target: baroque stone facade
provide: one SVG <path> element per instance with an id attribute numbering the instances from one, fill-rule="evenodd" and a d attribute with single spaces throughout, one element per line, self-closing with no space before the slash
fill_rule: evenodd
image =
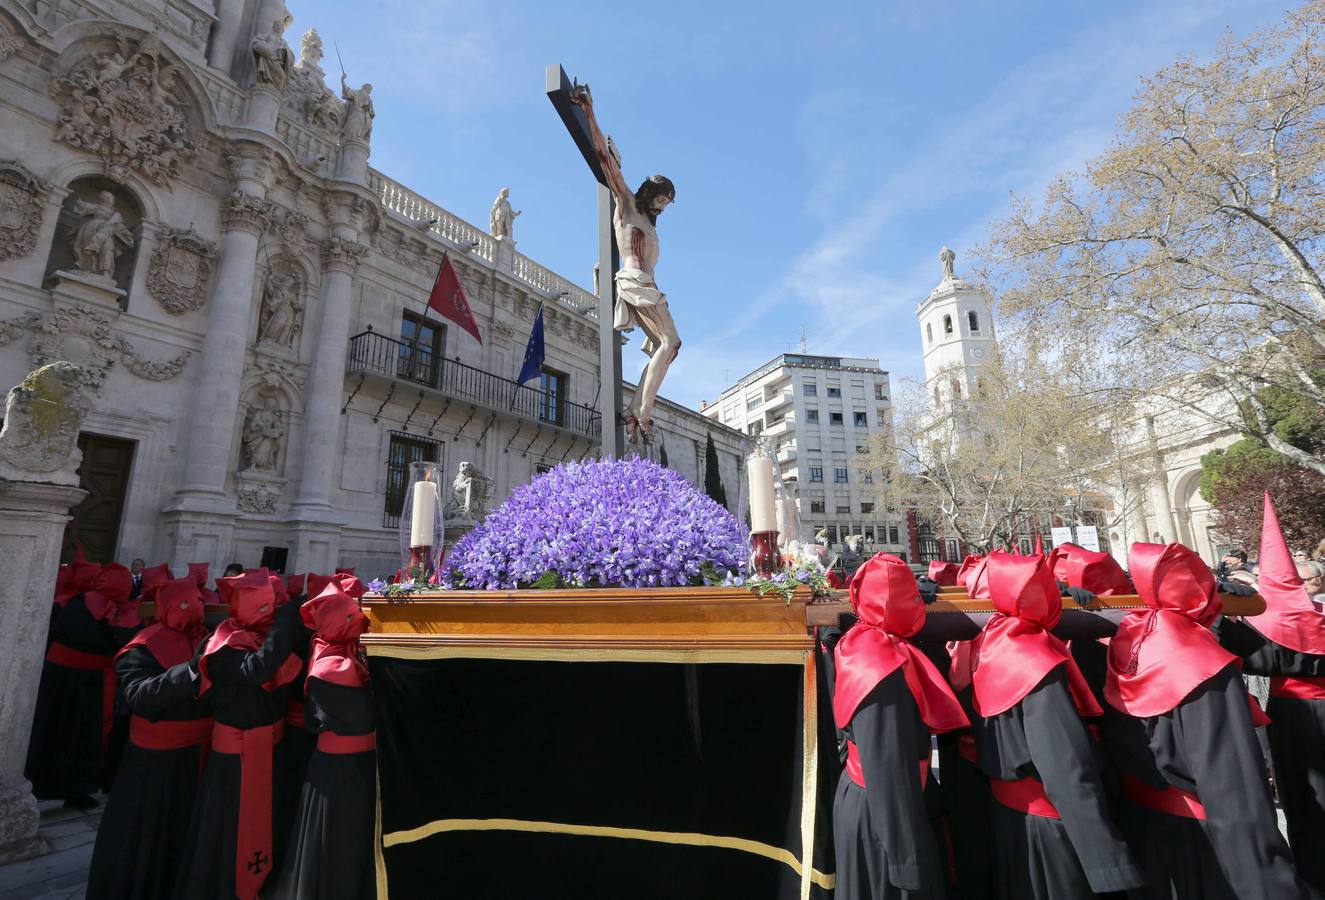
<path id="1" fill-rule="evenodd" d="M 321 36 L 308 29 L 295 55 L 275 26 L 286 22 L 278 4 L 216 4 L 183 4 L 169 0 L 68 0 L 59 4 L 0 0 L 0 160 L 0 383 L 16 384 L 37 365 L 72 362 L 89 403 L 82 438 L 131 447 L 112 525 L 115 556 L 168 561 L 179 572 L 190 561 L 282 564 L 288 573 L 354 565 L 369 575 L 390 573 L 399 564 L 397 522 L 406 461 L 434 457 L 451 473 L 465 460 L 490 479 L 492 505 L 543 468 L 598 453 L 596 296 L 368 165 L 376 110 L 366 71 L 339 92 L 326 84 Z M 704 435 L 713 433 L 732 503 L 737 499 L 741 435 L 666 403 L 657 416 L 673 467 L 702 484 Z M 465 285 L 484 342 L 422 313 L 444 253 L 450 255 Z M 87 238 L 82 249 L 100 268 L 115 265 L 115 281 L 73 270 L 77 202 L 107 205 L 103 190 L 134 216 L 102 215 L 114 245 Z M 513 381 L 539 304 L 545 309 L 547 376 L 518 391 Z M 295 4 L 294 15 L 315 13 L 315 4 Z M 469 218 L 488 222 L 486 205 Z"/>

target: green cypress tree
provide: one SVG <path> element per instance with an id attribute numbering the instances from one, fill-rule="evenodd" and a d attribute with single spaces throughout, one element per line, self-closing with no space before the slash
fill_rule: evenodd
<path id="1" fill-rule="evenodd" d="M 725 508 L 727 507 L 727 497 L 720 477 L 718 456 L 712 434 L 708 432 L 707 436 L 705 456 L 705 492 L 717 503 Z"/>

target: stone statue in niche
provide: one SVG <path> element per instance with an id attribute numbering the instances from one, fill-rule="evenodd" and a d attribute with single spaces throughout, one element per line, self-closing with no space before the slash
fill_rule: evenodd
<path id="1" fill-rule="evenodd" d="M 510 187 L 502 187 L 490 210 L 490 234 L 496 238 L 509 240 L 513 238 L 513 227 L 514 219 L 522 213 L 513 209 L 509 199 Z"/>
<path id="2" fill-rule="evenodd" d="M 284 23 L 280 18 L 272 21 L 271 31 L 256 34 L 251 45 L 256 67 L 256 78 L 258 83 L 267 85 L 278 91 L 283 89 L 293 67 L 292 54 L 283 37 Z"/>
<path id="3" fill-rule="evenodd" d="M 82 460 L 77 441 L 82 422 L 92 406 L 85 392 L 84 371 L 72 363 L 59 361 L 42 366 L 29 373 L 21 384 L 12 388 L 7 396 L 3 428 L 0 432 L 0 477 L 12 477 L 26 472 L 28 480 L 34 480 L 31 474 L 48 474 L 63 470 L 66 476 L 58 481 L 77 484 L 76 469 Z"/>
<path id="4" fill-rule="evenodd" d="M 443 520 L 448 525 L 471 525 L 481 521 L 486 516 L 493 483 L 492 479 L 486 476 L 471 462 L 466 461 L 460 463 L 457 475 L 452 485 L 453 493 L 443 512 Z"/>
<path id="5" fill-rule="evenodd" d="M 82 271 L 107 278 L 113 278 L 117 257 L 126 249 L 135 245 L 134 236 L 125 224 L 120 213 L 116 211 L 114 194 L 109 191 L 100 191 L 96 201 L 76 200 L 73 212 L 80 220 L 70 231 L 69 237 L 77 262 L 77 267 Z"/>
<path id="6" fill-rule="evenodd" d="M 259 342 L 271 343 L 293 348 L 301 328 L 300 280 L 293 272 L 273 273 L 266 280 L 260 312 L 258 338 Z"/>
<path id="7" fill-rule="evenodd" d="M 274 391 L 267 390 L 256 405 L 250 408 L 244 422 L 242 437 L 242 445 L 247 469 L 268 472 L 275 472 L 281 444 L 286 434 L 283 414 Z"/>
<path id="8" fill-rule="evenodd" d="M 343 72 L 341 82 L 341 95 L 344 100 L 343 123 L 341 128 L 342 138 L 349 140 L 360 140 L 367 141 L 370 137 L 375 112 L 371 97 L 372 85 L 367 83 L 357 90 L 349 88 L 346 76 Z"/>

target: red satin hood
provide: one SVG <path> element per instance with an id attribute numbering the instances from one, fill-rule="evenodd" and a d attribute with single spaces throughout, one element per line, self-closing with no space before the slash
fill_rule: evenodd
<path id="1" fill-rule="evenodd" d="M 286 588 L 287 592 L 290 597 L 298 597 L 304 593 L 306 574 L 289 575 L 286 580 Z"/>
<path id="2" fill-rule="evenodd" d="M 172 580 L 172 576 L 168 564 L 164 563 L 142 570 L 142 587 L 141 594 L 144 599 L 150 601 L 154 600 L 154 593 Z"/>
<path id="3" fill-rule="evenodd" d="M 204 607 L 202 594 L 194 579 L 187 577 L 166 582 L 156 589 L 156 617 L 166 628 L 185 634 L 200 634 L 204 618 Z"/>
<path id="4" fill-rule="evenodd" d="M 72 565 L 72 574 L 71 587 L 74 594 L 83 593 L 93 589 L 95 582 L 103 567 L 100 563 L 81 560 L 76 560 Z"/>
<path id="5" fill-rule="evenodd" d="M 972 599 L 991 599 L 988 576 L 988 569 L 989 557 L 984 557 L 980 561 L 967 576 L 967 587 L 968 597 Z"/>
<path id="6" fill-rule="evenodd" d="M 1137 591 L 1149 608 L 1127 615 L 1110 643 L 1105 691 L 1107 702 L 1132 716 L 1145 717 L 1170 712 L 1198 687 L 1237 658 L 1222 648 L 1208 627 L 1219 614 L 1220 602 L 1212 575 L 1193 551 L 1175 542 L 1167 545 L 1136 543 L 1129 552 L 1129 566 Z"/>
<path id="7" fill-rule="evenodd" d="M 846 727 L 863 699 L 884 679 L 900 668 L 926 725 L 934 732 L 946 732 L 970 725 L 949 685 L 930 661 L 907 640 L 921 630 L 925 620 L 925 610 L 915 578 L 906 563 L 894 556 L 880 553 L 857 569 L 850 586 L 850 599 L 860 621 L 845 634 L 835 647 L 836 679 L 833 703 L 834 717 L 839 727 Z"/>
<path id="8" fill-rule="evenodd" d="M 1259 564 L 1259 593 L 1265 599 L 1267 607 L 1265 613 L 1247 620 L 1250 625 L 1271 641 L 1298 652 L 1325 656 L 1325 609 L 1307 593 L 1290 553 L 1268 491 L 1264 498 L 1264 513 Z"/>
<path id="9" fill-rule="evenodd" d="M 311 645 L 308 672 L 309 678 L 352 687 L 362 687 L 368 683 L 368 670 L 360 658 L 359 638 L 368 630 L 369 623 L 359 606 L 357 599 L 342 589 L 339 579 L 326 587 L 317 597 L 305 602 L 300 609 L 300 615 L 306 626 L 315 632 Z M 353 576 L 341 575 L 341 579 L 357 581 Z"/>
<path id="10" fill-rule="evenodd" d="M 967 555 L 960 566 L 957 573 L 956 580 L 956 584 L 965 587 L 967 586 L 967 578 L 970 572 L 977 566 L 982 557 L 975 555 Z"/>
<path id="11" fill-rule="evenodd" d="M 269 576 L 269 580 L 271 585 L 277 606 L 283 605 L 289 601 L 291 596 L 288 592 L 285 577 L 274 574 Z"/>
<path id="12" fill-rule="evenodd" d="M 1056 667 L 1065 666 L 1069 690 L 1080 714 L 1088 716 L 1100 715 L 1102 711 L 1064 642 L 1049 632 L 1061 618 L 1061 596 L 1043 555 L 1020 556 L 998 551 L 990 555 L 987 569 L 991 602 L 997 611 L 972 643 L 972 672 L 973 700 L 977 712 L 986 717 L 998 715 L 1014 707 Z"/>
<path id="13" fill-rule="evenodd" d="M 957 582 L 958 567 L 956 563 L 945 562 L 941 560 L 932 560 L 929 565 L 927 576 L 941 586 L 954 586 Z"/>
<path id="14" fill-rule="evenodd" d="M 219 578 L 216 582 L 222 600 L 229 608 L 230 617 L 244 630 L 265 632 L 275 618 L 276 598 L 270 577 L 264 568 L 236 576 Z"/>
<path id="15" fill-rule="evenodd" d="M 306 579 L 307 597 L 314 598 L 318 596 L 331 584 L 336 581 L 336 576 L 332 575 L 322 575 L 309 573 Z"/>
<path id="16" fill-rule="evenodd" d="M 1072 543 L 1064 543 L 1054 548 L 1049 555 L 1049 564 L 1056 579 L 1074 587 L 1081 588 L 1100 596 L 1114 596 L 1134 593 L 1133 586 L 1126 573 L 1118 562 L 1108 553 L 1092 551 Z"/>
<path id="17" fill-rule="evenodd" d="M 136 609 L 141 601 L 129 599 L 132 592 L 132 576 L 128 568 L 118 563 L 111 563 L 101 568 L 93 581 L 91 589 L 84 592 L 85 603 L 93 617 L 106 622 L 115 627 L 128 628 L 136 627 L 142 623 Z"/>
<path id="18" fill-rule="evenodd" d="M 206 589 L 209 573 L 209 563 L 205 562 L 193 562 L 187 564 L 188 572 L 189 576 L 195 579 L 200 589 Z"/>

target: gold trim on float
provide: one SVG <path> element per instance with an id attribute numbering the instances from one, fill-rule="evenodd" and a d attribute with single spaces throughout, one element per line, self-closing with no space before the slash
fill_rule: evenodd
<path id="1" fill-rule="evenodd" d="M 835 886 L 835 876 L 811 869 L 807 878 L 800 860 L 788 850 L 748 839 L 698 833 L 657 831 L 629 828 L 495 818 L 491 819 L 442 819 L 411 829 L 389 833 L 383 836 L 381 847 L 389 847 L 417 841 L 437 834 L 464 831 L 510 831 L 630 839 L 677 845 L 715 847 L 746 852 L 785 864 L 801 876 L 805 885 L 812 882 L 829 891 Z M 379 875 L 379 891 L 383 883 L 384 875 Z M 806 895 L 809 887 L 803 887 L 802 896 Z"/>
<path id="2" fill-rule="evenodd" d="M 456 647 L 408 647 L 375 644 L 364 646 L 368 656 L 407 660 L 465 659 L 490 659 L 528 661 L 602 662 L 716 663 L 777 664 L 804 665 L 807 654 L 803 649 L 778 651 L 723 650 L 574 649 L 536 648 Z"/>
<path id="3" fill-rule="evenodd" d="M 375 860 L 376 895 L 378 900 L 389 900 L 389 890 L 386 864 L 383 852 L 380 771 L 375 766 L 375 787 L 376 791 L 375 806 L 374 852 Z"/>
<path id="4" fill-rule="evenodd" d="M 815 823 L 818 780 L 817 741 L 817 692 L 816 659 L 812 651 L 804 656 L 803 698 L 803 753 L 801 830 L 803 859 L 801 868 L 802 880 L 800 900 L 810 900 L 812 874 L 818 874 L 813 866 L 815 839 Z"/>

